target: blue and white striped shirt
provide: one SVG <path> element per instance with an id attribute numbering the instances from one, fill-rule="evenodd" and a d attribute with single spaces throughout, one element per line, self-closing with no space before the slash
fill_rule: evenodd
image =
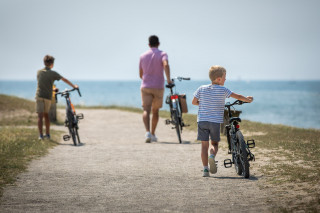
<path id="1" fill-rule="evenodd" d="M 197 121 L 199 122 L 201 121 L 205 121 L 217 123 L 223 123 L 224 108 L 225 104 L 225 99 L 230 97 L 232 93 L 230 90 L 222 86 L 213 84 L 214 85 L 210 84 L 211 85 L 206 85 L 200 86 L 195 92 L 193 96 L 199 100 L 199 104 L 198 117 Z"/>

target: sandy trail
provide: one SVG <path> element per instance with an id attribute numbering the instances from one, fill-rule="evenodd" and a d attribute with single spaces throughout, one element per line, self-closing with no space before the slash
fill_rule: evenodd
<path id="1" fill-rule="evenodd" d="M 159 142 L 148 144 L 144 143 L 144 130 L 141 114 L 112 110 L 77 110 L 84 113 L 85 117 L 80 124 L 80 135 L 83 145 L 75 148 L 71 141 L 65 142 L 61 140 L 61 144 L 50 151 L 48 155 L 40 159 L 32 161 L 27 171 L 19 176 L 15 186 L 6 187 L 0 208 L 1 212 L 228 212 L 232 211 L 243 212 L 269 212 L 267 205 L 268 192 L 260 190 L 258 186 L 260 179 L 259 174 L 255 170 L 251 171 L 252 176 L 249 180 L 236 176 L 234 168 L 229 169 L 223 168 L 223 159 L 230 158 L 225 149 L 220 149 L 217 158 L 218 162 L 218 173 L 208 178 L 202 178 L 202 168 L 200 156 L 200 144 L 195 141 L 197 132 L 184 131 L 182 135 L 184 143 L 179 145 L 176 138 L 175 131 L 164 124 L 164 119 L 160 119 L 157 131 Z M 67 130 L 63 126 L 58 129 Z"/>

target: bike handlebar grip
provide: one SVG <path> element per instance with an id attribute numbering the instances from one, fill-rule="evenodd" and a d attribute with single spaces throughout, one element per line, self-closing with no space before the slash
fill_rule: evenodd
<path id="1" fill-rule="evenodd" d="M 188 77 L 187 78 L 183 78 L 183 80 L 190 80 L 192 78 Z"/>
<path id="2" fill-rule="evenodd" d="M 81 97 L 80 89 L 77 89 L 79 96 Z"/>

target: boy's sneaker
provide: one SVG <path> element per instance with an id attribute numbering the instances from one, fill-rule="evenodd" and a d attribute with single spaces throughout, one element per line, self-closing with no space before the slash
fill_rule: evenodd
<path id="1" fill-rule="evenodd" d="M 150 143 L 151 141 L 151 133 L 149 132 L 148 131 L 145 135 L 146 140 L 145 141 L 146 143 Z"/>
<path id="2" fill-rule="evenodd" d="M 210 175 L 208 169 L 204 169 L 203 172 L 203 177 L 210 177 Z"/>
<path id="3" fill-rule="evenodd" d="M 38 139 L 39 140 L 43 140 L 44 139 L 43 135 L 40 135 Z"/>
<path id="4" fill-rule="evenodd" d="M 210 155 L 209 160 L 210 169 L 210 173 L 213 174 L 217 173 L 217 166 L 215 162 L 215 157 L 212 155 Z"/>
<path id="5" fill-rule="evenodd" d="M 157 142 L 157 137 L 156 136 L 151 134 L 151 142 Z"/>
<path id="6" fill-rule="evenodd" d="M 46 134 L 44 137 L 45 139 L 50 140 L 50 134 Z"/>

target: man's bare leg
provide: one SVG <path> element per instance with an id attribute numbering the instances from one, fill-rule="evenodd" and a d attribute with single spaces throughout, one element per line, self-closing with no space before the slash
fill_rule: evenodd
<path id="1" fill-rule="evenodd" d="M 159 117 L 159 109 L 153 109 L 152 112 L 152 127 L 151 134 L 154 135 L 155 135 L 155 131 L 158 123 Z"/>
<path id="2" fill-rule="evenodd" d="M 150 110 L 148 110 L 144 109 L 143 114 L 143 120 L 145 127 L 146 131 L 149 132 L 150 132 Z"/>

